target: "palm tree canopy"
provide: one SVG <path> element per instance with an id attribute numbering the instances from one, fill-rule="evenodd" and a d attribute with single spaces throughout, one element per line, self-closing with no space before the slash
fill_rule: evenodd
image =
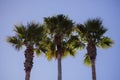
<path id="1" fill-rule="evenodd" d="M 95 44 L 97 47 L 108 48 L 112 46 L 113 42 L 111 39 L 103 35 L 106 33 L 107 29 L 105 28 L 104 27 L 102 23 L 102 20 L 98 18 L 94 19 L 89 19 L 83 24 L 78 24 L 77 27 L 78 29 L 77 30 L 83 41 L 88 42 L 90 40 L 92 40 Z"/>
<path id="2" fill-rule="evenodd" d="M 57 49 L 57 45 L 59 45 L 58 41 L 59 42 L 60 42 L 62 47 L 63 52 L 62 57 L 64 57 L 68 55 L 68 54 L 73 55 L 75 55 L 76 49 L 77 48 L 82 46 L 82 45 L 79 41 L 78 43 L 77 37 L 75 38 L 76 37 L 71 35 L 74 29 L 74 24 L 68 17 L 61 14 L 59 15 L 58 15 L 50 17 L 45 17 L 44 20 L 45 26 L 46 26 L 49 39 L 48 38 L 49 45 L 48 50 L 46 56 L 47 54 L 47 57 L 49 60 L 53 58 L 51 57 L 57 58 L 57 51 L 56 53 Z M 57 37 L 59 37 L 59 39 L 57 40 L 56 36 Z"/>
<path id="3" fill-rule="evenodd" d="M 61 14 L 59 15 L 58 15 L 50 17 L 46 17 L 45 16 L 44 21 L 46 25 L 49 30 L 49 33 L 52 34 L 62 34 L 67 35 L 65 34 L 70 34 L 72 30 L 74 25 L 73 26 L 74 22 L 73 24 L 72 19 L 71 21 L 68 17 Z"/>
<path id="4" fill-rule="evenodd" d="M 104 49 L 108 48 L 112 46 L 113 42 L 109 37 L 104 36 L 104 35 L 107 31 L 106 27 L 105 29 L 104 27 L 101 20 L 98 18 L 94 19 L 89 19 L 83 24 L 78 24 L 77 27 L 77 31 L 81 38 L 81 39 L 83 42 L 88 44 L 89 41 L 92 41 L 95 45 L 96 47 L 100 47 Z M 84 64 L 88 65 L 86 66 L 91 66 L 91 62 L 90 57 L 88 53 L 86 53 L 84 61 Z"/>
<path id="5" fill-rule="evenodd" d="M 36 46 L 35 50 L 38 54 L 40 51 L 41 49 L 44 53 L 45 51 L 43 44 L 43 38 L 45 38 L 45 34 L 43 26 L 37 23 L 35 23 L 31 22 L 33 23 L 28 23 L 26 26 L 22 24 L 20 25 L 15 25 L 14 32 L 15 30 L 15 36 L 10 36 L 7 38 L 7 42 L 11 43 L 16 49 L 20 50 L 22 47 L 22 46 L 26 46 L 30 44 L 31 45 Z M 40 49 L 40 50 L 38 49 L 39 47 Z"/>

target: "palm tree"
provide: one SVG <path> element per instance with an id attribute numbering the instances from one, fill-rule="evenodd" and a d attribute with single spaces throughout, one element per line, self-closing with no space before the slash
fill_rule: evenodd
<path id="1" fill-rule="evenodd" d="M 47 52 L 46 54 L 48 59 L 56 58 L 58 61 L 58 80 L 62 80 L 62 70 L 61 59 L 69 54 L 74 56 L 76 51 L 76 47 L 77 48 L 81 46 L 83 45 L 80 43 L 79 42 L 77 39 L 78 39 L 77 36 L 75 36 L 71 35 L 72 31 L 74 30 L 73 27 L 74 29 L 74 24 L 68 17 L 61 14 L 60 15 L 52 16 L 53 17 L 48 17 L 44 18 L 44 22 L 47 29 L 48 42 L 49 48 L 48 46 Z"/>
<path id="2" fill-rule="evenodd" d="M 106 49 L 107 48 L 111 47 L 113 43 L 113 41 L 109 38 L 105 36 L 104 35 L 107 30 L 105 27 L 104 29 L 104 27 L 101 20 L 98 18 L 94 19 L 89 19 L 82 25 L 83 24 L 78 24 L 77 26 L 78 30 L 77 31 L 80 36 L 82 40 L 86 45 L 87 53 L 85 56 L 84 63 L 88 65 L 91 63 L 92 71 L 92 80 L 96 80 L 96 73 L 95 62 L 97 54 L 97 47 L 104 48 Z"/>
<path id="3" fill-rule="evenodd" d="M 33 23 L 28 23 L 26 26 L 22 24 L 20 25 L 15 25 L 14 32 L 15 30 L 15 36 L 11 36 L 7 37 L 7 41 L 13 45 L 11 46 L 13 46 L 18 50 L 19 50 L 24 46 L 26 47 L 25 54 L 24 52 L 25 57 L 25 61 L 24 65 L 26 74 L 25 79 L 26 80 L 30 80 L 30 73 L 33 66 L 33 62 L 34 52 L 38 55 L 42 52 L 45 52 L 45 47 L 43 43 L 43 38 L 45 38 L 44 30 L 42 26 L 43 25 L 40 25 L 36 23 L 31 22 Z"/>

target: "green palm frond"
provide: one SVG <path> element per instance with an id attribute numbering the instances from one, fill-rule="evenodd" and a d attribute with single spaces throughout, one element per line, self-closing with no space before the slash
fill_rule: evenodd
<path id="1" fill-rule="evenodd" d="M 46 41 L 46 46 L 45 47 L 46 51 L 45 54 L 48 60 L 52 60 L 50 59 L 54 58 L 56 59 L 57 57 L 56 48 L 56 44 L 52 41 L 51 41 L 49 37 Z"/>
<path id="2" fill-rule="evenodd" d="M 29 23 L 27 24 L 26 37 L 26 41 L 29 41 L 35 43 L 33 42 L 36 38 L 38 34 L 39 36 L 39 34 L 36 30 L 38 29 L 38 25 L 40 24 L 30 23 Z"/>
<path id="3" fill-rule="evenodd" d="M 86 29 L 83 24 L 77 24 L 77 32 L 81 35 L 83 35 L 87 32 Z"/>
<path id="4" fill-rule="evenodd" d="M 102 48 L 105 49 L 111 47 L 112 47 L 113 43 L 114 43 L 111 39 L 107 37 L 103 37 L 100 41 L 101 42 L 97 43 L 97 46 Z"/>
<path id="5" fill-rule="evenodd" d="M 60 34 L 69 35 L 73 29 L 73 24 L 75 23 L 71 22 L 73 21 L 68 18 L 68 17 L 61 14 L 59 15 L 58 15 L 50 17 L 45 17 L 44 20 L 45 24 L 48 29 L 51 35 L 52 34 L 54 33 L 55 34 Z"/>
<path id="6" fill-rule="evenodd" d="M 94 32 L 98 30 L 99 30 L 99 29 L 102 25 L 102 20 L 100 18 L 96 18 L 94 19 L 88 19 L 84 24 L 88 32 L 91 31 L 89 32 Z"/>
<path id="7" fill-rule="evenodd" d="M 68 51 L 70 55 L 75 56 L 76 52 L 76 49 L 70 48 L 68 48 Z"/>
<path id="8" fill-rule="evenodd" d="M 39 48 L 35 48 L 34 51 L 38 57 L 41 55 L 41 52 Z"/>
<path id="9" fill-rule="evenodd" d="M 75 56 L 77 49 L 77 47 L 73 44 L 75 43 L 71 42 L 67 41 L 69 42 L 64 42 L 63 47 L 63 49 L 62 49 L 64 53 L 63 52 L 63 57 L 65 57 L 69 55 L 74 56 Z"/>
<path id="10" fill-rule="evenodd" d="M 81 40 L 86 43 L 87 41 L 87 39 L 89 35 L 86 28 L 83 24 L 77 24 L 77 30 L 75 31 L 77 31 L 80 38 L 80 40 Z"/>
<path id="11" fill-rule="evenodd" d="M 95 18 L 97 19 L 88 19 L 84 24 L 85 27 L 87 31 L 87 34 L 90 34 L 86 37 L 90 38 L 95 41 L 99 41 L 100 37 L 104 35 L 102 34 L 106 34 L 104 33 L 108 30 L 105 28 L 104 27 L 102 24 L 102 20 L 99 18 Z"/>
<path id="12" fill-rule="evenodd" d="M 21 24 L 22 25 L 15 25 L 14 31 L 16 32 L 16 37 L 17 35 L 20 39 L 25 38 L 26 30 L 25 26 Z"/>
<path id="13" fill-rule="evenodd" d="M 68 55 L 75 56 L 76 54 L 76 49 L 71 48 L 67 48 L 65 49 L 64 50 L 64 54 L 63 52 L 62 58 L 66 58 Z"/>
<path id="14" fill-rule="evenodd" d="M 7 37 L 7 42 L 11 44 L 13 45 L 11 46 L 13 46 L 18 50 L 20 50 L 22 48 L 23 44 L 24 43 L 15 36 L 11 37 Z"/>
<path id="15" fill-rule="evenodd" d="M 47 49 L 47 43 L 46 45 L 44 41 L 40 41 L 37 45 L 36 43 L 34 47 L 36 48 L 34 50 L 37 56 L 39 57 L 42 53 L 46 53 Z"/>
<path id="16" fill-rule="evenodd" d="M 69 40 L 68 39 L 68 43 L 67 43 L 69 47 L 72 47 L 76 49 L 84 49 L 85 45 L 81 40 L 80 42 L 79 36 L 75 35 L 77 36 L 71 36 Z"/>
<path id="17" fill-rule="evenodd" d="M 91 61 L 89 56 L 86 52 L 84 60 L 84 64 L 88 66 L 91 66 Z"/>
<path id="18" fill-rule="evenodd" d="M 53 57 L 56 55 L 53 53 L 52 52 L 50 49 L 48 50 L 47 51 L 46 56 L 48 60 L 53 60 L 51 59 L 56 57 Z"/>

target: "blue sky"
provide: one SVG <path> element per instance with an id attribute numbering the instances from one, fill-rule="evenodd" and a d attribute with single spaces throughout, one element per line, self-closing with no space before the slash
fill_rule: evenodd
<path id="1" fill-rule="evenodd" d="M 17 24 L 21 23 L 26 24 L 27 22 L 34 21 L 42 23 L 43 21 L 43 17 L 52 16 L 58 14 L 64 14 L 69 16 L 74 22 L 79 23 L 84 23 L 88 18 L 92 18 L 101 17 L 102 20 L 105 27 L 108 28 L 108 32 L 104 35 L 108 36 L 113 39 L 115 44 L 114 43 L 113 48 L 111 48 L 106 50 L 100 49 L 97 50 L 98 55 L 97 56 L 96 64 L 97 72 L 97 80 L 120 80 L 120 52 L 119 54 L 120 44 L 119 37 L 120 33 L 119 29 L 120 23 L 120 1 L 118 0 L 0 0 L 0 80 L 24 80 L 25 75 L 23 62 L 24 64 L 24 47 L 21 51 L 17 51 L 10 45 L 5 41 L 7 36 L 14 35 L 13 29 L 15 24 Z M 87 51 L 78 51 L 77 55 L 74 57 L 70 56 L 62 60 L 62 64 L 63 80 L 91 80 L 91 68 L 86 66 L 83 64 L 84 54 Z M 34 58 L 34 65 L 31 72 L 31 80 L 57 80 L 57 61 L 53 59 L 52 61 L 47 61 L 47 60 L 44 55 L 43 56 Z"/>

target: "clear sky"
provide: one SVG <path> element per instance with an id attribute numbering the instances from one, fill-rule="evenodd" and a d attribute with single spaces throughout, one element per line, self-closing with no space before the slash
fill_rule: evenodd
<path id="1" fill-rule="evenodd" d="M 101 17 L 106 28 L 108 28 L 108 33 L 107 31 L 106 36 L 108 36 L 113 39 L 115 43 L 112 48 L 106 50 L 100 49 L 98 49 L 97 53 L 98 53 L 96 62 L 97 74 L 97 80 L 120 80 L 120 39 L 120 27 L 120 0 L 0 0 L 0 80 L 24 80 L 25 76 L 24 67 L 23 62 L 24 64 L 24 47 L 21 51 L 17 51 L 10 45 L 5 41 L 7 36 L 14 35 L 13 29 L 15 24 L 17 24 L 21 23 L 25 24 L 30 21 L 34 21 L 42 23 L 43 21 L 43 17 L 52 16 L 58 14 L 64 14 L 69 16 L 73 21 L 77 23 L 81 23 L 85 22 L 88 18 L 92 18 Z M 77 55 L 74 57 L 68 57 L 62 60 L 62 64 L 63 80 L 91 80 L 91 68 L 84 65 L 83 63 L 84 53 L 86 53 L 86 51 L 78 51 Z M 52 61 L 47 61 L 47 60 L 44 55 L 40 57 L 34 57 L 34 65 L 31 72 L 31 80 L 57 80 L 57 61 L 53 59 Z"/>

